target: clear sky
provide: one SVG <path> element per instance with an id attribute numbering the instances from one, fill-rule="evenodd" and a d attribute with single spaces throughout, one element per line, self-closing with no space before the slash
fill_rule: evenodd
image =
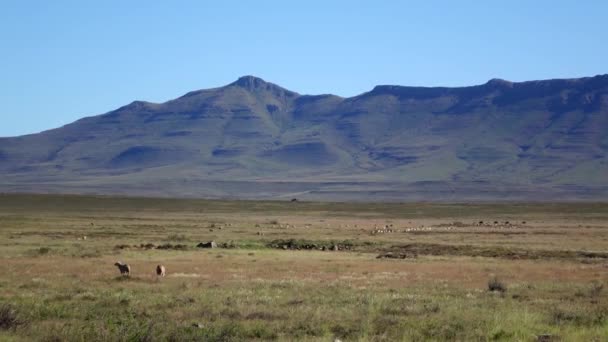
<path id="1" fill-rule="evenodd" d="M 379 1 L 285 1 L 156 1 L 114 0 L 92 1 L 61 1 L 0 0 L 0 136 L 13 136 L 57 127 L 85 116 L 101 114 L 136 100 L 162 102 L 193 90 L 224 85 L 243 75 L 254 75 L 300 93 L 310 94 L 331 93 L 343 96 L 352 96 L 369 90 L 378 84 L 462 86 L 483 83 L 492 78 L 502 78 L 514 81 L 554 78 L 569 78 L 608 73 L 608 1 L 513 0 L 505 1 Z"/>

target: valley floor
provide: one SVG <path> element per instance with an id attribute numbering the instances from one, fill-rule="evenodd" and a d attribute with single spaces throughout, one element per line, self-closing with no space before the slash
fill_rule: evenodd
<path id="1" fill-rule="evenodd" d="M 533 203 L 487 204 L 261 202 L 46 195 L 0 195 L 0 340 L 173 341 L 203 340 L 218 341 L 246 340 L 361 341 L 491 340 L 550 341 L 604 341 L 608 336 L 608 203 L 553 204 Z M 131 275 L 123 278 L 113 264 L 119 260 L 131 265 Z M 167 277 L 159 279 L 154 272 L 157 263 L 167 266 Z M 195 247 L 201 242 L 215 241 L 219 247 L 209 249 Z"/>

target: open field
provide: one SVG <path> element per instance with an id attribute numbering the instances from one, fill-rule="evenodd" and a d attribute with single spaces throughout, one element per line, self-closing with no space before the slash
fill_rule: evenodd
<path id="1" fill-rule="evenodd" d="M 400 204 L 216 201 L 44 195 L 0 195 L 0 340 L 88 341 L 215 340 L 394 341 L 409 340 L 510 341 L 605 341 L 608 336 L 608 204 L 597 203 L 557 204 Z M 121 277 L 114 263 L 119 259 L 131 265 L 131 277 Z M 167 266 L 167 277 L 158 280 L 153 270 L 159 262 Z M 217 241 L 219 248 L 208 249 L 196 248 L 198 242 Z M 487 288 L 492 279 L 497 279 L 495 292 Z"/>

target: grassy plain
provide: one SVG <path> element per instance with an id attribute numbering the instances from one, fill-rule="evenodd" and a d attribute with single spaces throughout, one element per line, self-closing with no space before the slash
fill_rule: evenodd
<path id="1" fill-rule="evenodd" d="M 603 341 L 608 339 L 608 242 L 608 204 L 579 203 L 445 204 L 418 203 L 396 204 L 219 201 L 48 195 L 0 195 L 0 340 L 84 341 L 231 340 L 374 341 L 513 341 Z M 119 259 L 131 265 L 131 277 L 121 277 L 113 264 Z M 158 280 L 153 270 L 159 262 L 167 267 L 167 277 Z M 199 243 L 214 240 L 220 248 L 202 249 L 194 247 Z M 500 286 L 489 292 L 488 283 L 496 278 Z M 387 254 L 406 258 L 376 258 Z"/>

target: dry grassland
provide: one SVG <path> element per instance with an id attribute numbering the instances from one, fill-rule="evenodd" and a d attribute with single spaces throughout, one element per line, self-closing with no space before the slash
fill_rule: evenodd
<path id="1" fill-rule="evenodd" d="M 495 341 L 603 341 L 608 340 L 608 240 L 608 204 L 523 204 L 393 204 L 215 201 L 43 195 L 0 195 L 0 340 L 83 341 L 293 340 L 316 341 L 424 341 L 428 340 Z M 133 273 L 123 278 L 113 264 L 119 260 L 130 264 Z M 159 262 L 167 266 L 167 277 L 158 280 L 153 270 Z M 215 241 L 219 248 L 205 249 L 195 247 L 199 242 Z"/>

